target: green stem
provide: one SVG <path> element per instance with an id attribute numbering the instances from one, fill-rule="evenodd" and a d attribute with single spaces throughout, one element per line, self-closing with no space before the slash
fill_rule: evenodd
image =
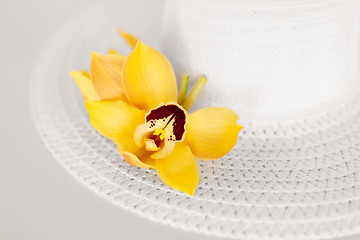
<path id="1" fill-rule="evenodd" d="M 205 76 L 201 76 L 189 94 L 182 103 L 181 105 L 187 110 L 189 110 L 193 105 L 201 93 L 204 87 L 207 82 L 207 78 Z"/>
<path id="2" fill-rule="evenodd" d="M 182 75 L 180 88 L 179 93 L 178 99 L 178 103 L 181 105 L 183 101 L 184 101 L 186 96 L 187 90 L 189 79 L 189 78 L 188 74 L 184 73 Z"/>

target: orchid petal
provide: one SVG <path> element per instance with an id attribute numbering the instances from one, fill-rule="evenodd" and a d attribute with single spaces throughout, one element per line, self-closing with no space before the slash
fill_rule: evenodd
<path id="1" fill-rule="evenodd" d="M 155 160 L 152 159 L 145 155 L 138 154 L 134 154 L 130 152 L 120 150 L 122 148 L 121 145 L 117 145 L 121 147 L 120 148 L 118 147 L 119 150 L 118 150 L 126 162 L 133 166 L 139 167 L 141 168 L 154 169 L 155 164 Z M 138 156 L 141 155 L 141 157 Z M 139 159 L 141 158 L 142 160 Z"/>
<path id="2" fill-rule="evenodd" d="M 119 52 L 116 50 L 111 48 L 108 50 L 108 54 L 117 54 L 121 55 L 120 52 Z"/>
<path id="3" fill-rule="evenodd" d="M 133 140 L 133 136 L 135 128 L 140 124 L 144 122 L 145 111 L 142 111 L 132 106 L 131 106 L 120 100 L 114 101 L 89 101 L 85 103 L 85 105 L 89 113 L 90 118 L 90 122 L 95 129 L 104 136 L 109 138 L 122 145 L 122 151 L 135 152 L 139 150 L 139 147 L 136 146 Z"/>
<path id="4" fill-rule="evenodd" d="M 186 143 L 188 143 L 193 154 L 198 158 L 205 160 L 212 160 L 217 159 L 225 155 L 233 148 L 237 141 L 239 132 L 243 127 L 236 123 L 239 118 L 237 114 L 229 108 L 221 107 L 211 107 L 207 108 L 201 109 L 189 115 L 189 120 L 186 127 L 187 131 L 185 138 Z"/>
<path id="5" fill-rule="evenodd" d="M 139 41 L 136 47 L 126 59 L 123 68 L 123 85 L 127 97 L 132 104 L 140 109 L 149 109 L 156 108 L 159 104 L 169 102 L 169 101 L 176 102 L 177 98 L 177 86 L 175 76 L 171 65 L 167 59 L 161 53 Z"/>
<path id="6" fill-rule="evenodd" d="M 117 145 L 118 152 L 122 155 L 125 161 L 134 166 L 145 168 L 155 168 L 155 160 L 151 159 L 150 154 L 143 148 L 137 147 L 133 140 L 134 129 L 140 124 L 144 122 L 145 111 L 139 110 L 133 107 L 120 100 L 116 101 L 90 101 L 86 102 L 86 107 L 89 113 L 91 125 L 101 134 L 113 140 Z"/>
<path id="7" fill-rule="evenodd" d="M 164 141 L 164 146 L 162 148 L 151 155 L 151 158 L 156 159 L 163 158 L 168 156 L 172 153 L 175 146 L 176 142 L 170 141 Z"/>
<path id="8" fill-rule="evenodd" d="M 131 48 L 135 48 L 135 47 L 139 40 L 136 36 L 133 35 L 123 31 L 120 29 L 119 28 L 119 33 L 124 39 Z"/>
<path id="9" fill-rule="evenodd" d="M 162 181 L 166 184 L 172 188 L 177 190 L 182 191 L 192 196 L 194 195 L 196 189 L 199 182 L 199 170 L 196 162 L 192 154 L 188 145 L 182 142 L 177 143 L 172 153 L 168 157 L 156 160 L 156 166 L 157 172 Z"/>
<path id="10" fill-rule="evenodd" d="M 74 71 L 70 72 L 70 75 L 73 79 L 77 85 L 81 92 L 85 100 L 100 100 L 100 98 L 95 90 L 95 89 L 90 79 L 89 73 L 85 71 L 81 70 L 79 71 Z"/>
<path id="11" fill-rule="evenodd" d="M 98 53 L 92 52 L 91 54 L 92 56 L 90 66 L 90 73 L 93 84 L 96 91 L 102 100 L 121 99 L 126 99 L 122 84 L 122 67 L 126 57 L 119 54 L 113 54 L 102 55 Z"/>

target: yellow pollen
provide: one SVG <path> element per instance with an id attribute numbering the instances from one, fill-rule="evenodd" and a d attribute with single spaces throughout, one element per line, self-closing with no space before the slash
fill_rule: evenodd
<path id="1" fill-rule="evenodd" d="M 157 136 L 160 135 L 162 133 L 163 129 L 161 128 L 159 128 L 152 134 Z"/>
<path id="2" fill-rule="evenodd" d="M 158 136 L 159 134 L 160 136 L 159 135 L 160 140 L 164 140 L 164 138 L 166 133 L 166 129 L 158 128 L 160 129 L 158 129 L 152 134 Z"/>

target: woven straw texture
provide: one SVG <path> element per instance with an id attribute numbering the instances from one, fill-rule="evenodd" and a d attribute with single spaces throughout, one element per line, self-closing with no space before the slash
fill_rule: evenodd
<path id="1" fill-rule="evenodd" d="M 227 106 L 236 111 L 243 120 L 262 122 L 267 121 L 275 122 L 303 118 L 325 110 L 331 111 L 336 103 L 345 101 L 354 89 L 355 82 L 359 82 L 360 14 L 360 2 L 356 0 L 299 0 L 295 1 L 277 0 L 227 0 L 223 1 L 211 0 L 178 0 L 168 1 L 164 13 L 164 26 L 162 51 L 168 56 L 178 72 L 187 71 L 194 73 L 206 74 L 210 80 L 202 102 L 198 106 L 205 107 L 210 104 Z"/>
<path id="2" fill-rule="evenodd" d="M 331 110 L 325 110 L 306 118 L 276 123 L 260 123 L 248 120 L 240 123 L 245 127 L 240 134 L 238 143 L 228 155 L 219 160 L 211 162 L 198 161 L 200 169 L 200 184 L 194 197 L 172 190 L 161 182 L 154 171 L 133 167 L 124 162 L 113 144 L 94 130 L 91 126 L 79 91 L 68 74 L 71 70 L 82 68 L 89 69 L 89 51 L 105 52 L 109 46 L 126 53 L 130 52 L 118 36 L 116 30 L 119 26 L 139 36 L 144 42 L 157 48 L 161 46 L 158 30 L 162 19 L 153 16 L 162 16 L 162 1 L 129 1 L 120 7 L 109 4 L 105 6 L 101 5 L 89 9 L 73 20 L 57 34 L 46 48 L 34 72 L 31 91 L 31 103 L 34 119 L 41 136 L 52 155 L 74 176 L 97 193 L 117 205 L 135 212 L 150 219 L 185 229 L 212 235 L 242 239 L 312 239 L 336 237 L 360 232 L 360 95 L 356 93 L 352 94 L 345 100 L 334 105 Z M 203 98 L 208 99 L 206 91 Z M 143 7 L 138 9 L 140 2 Z M 216 101 L 209 104 L 216 105 Z M 153 9 L 150 13 L 147 9 Z"/>

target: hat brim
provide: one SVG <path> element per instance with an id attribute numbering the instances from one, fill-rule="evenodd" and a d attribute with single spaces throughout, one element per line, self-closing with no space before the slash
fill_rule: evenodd
<path id="1" fill-rule="evenodd" d="M 360 232 L 360 96 L 358 95 L 348 102 L 334 106 L 334 111 L 321 113 L 309 119 L 268 125 L 259 125 L 255 123 L 242 123 L 245 128 L 241 133 L 236 147 L 227 155 L 221 159 L 213 162 L 198 161 L 201 173 L 200 183 L 194 198 L 163 185 L 156 175 L 156 171 L 132 167 L 125 162 L 117 152 L 116 146 L 96 132 L 91 126 L 80 94 L 68 73 L 73 70 L 81 68 L 88 69 L 90 51 L 106 52 L 107 48 L 114 48 L 126 54 L 130 51 L 117 34 L 118 26 L 135 34 L 148 44 L 157 48 L 162 42 L 159 34 L 163 1 L 124 1 L 111 4 L 101 4 L 88 9 L 58 32 L 46 48 L 42 57 L 38 63 L 32 79 L 31 102 L 34 119 L 41 136 L 50 152 L 70 173 L 97 193 L 116 204 L 148 218 L 182 228 L 217 236 L 250 239 L 301 239 L 328 238 Z"/>

